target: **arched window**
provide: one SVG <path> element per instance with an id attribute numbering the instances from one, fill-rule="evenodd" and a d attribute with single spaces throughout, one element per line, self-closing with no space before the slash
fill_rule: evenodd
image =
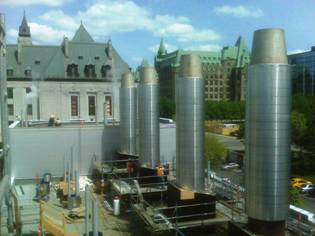
<path id="1" fill-rule="evenodd" d="M 79 76 L 78 69 L 78 65 L 73 63 L 71 65 L 70 63 L 67 67 L 67 76 L 70 77 L 77 77 Z"/>
<path id="2" fill-rule="evenodd" d="M 95 71 L 95 66 L 91 64 L 87 65 L 86 64 L 84 71 L 85 77 L 92 78 L 90 77 L 94 77 L 96 76 Z"/>
<path id="3" fill-rule="evenodd" d="M 111 66 L 109 65 L 103 65 L 101 69 L 101 73 L 102 77 L 106 80 L 111 80 L 112 78 L 111 70 Z"/>

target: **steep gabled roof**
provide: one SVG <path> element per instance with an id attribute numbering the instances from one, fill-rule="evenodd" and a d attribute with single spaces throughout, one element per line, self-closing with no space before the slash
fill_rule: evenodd
<path id="1" fill-rule="evenodd" d="M 94 40 L 93 39 L 87 31 L 83 25 L 82 22 L 81 23 L 73 38 L 72 37 L 72 42 L 85 43 L 94 43 Z"/>
<path id="2" fill-rule="evenodd" d="M 21 25 L 19 27 L 19 36 L 29 37 L 31 36 L 30 31 L 30 27 L 29 27 L 26 19 L 25 12 L 24 13 L 24 14 Z"/>

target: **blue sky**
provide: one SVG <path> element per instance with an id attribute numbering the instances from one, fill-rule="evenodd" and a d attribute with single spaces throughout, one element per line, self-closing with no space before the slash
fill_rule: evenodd
<path id="1" fill-rule="evenodd" d="M 106 42 L 111 37 L 113 45 L 128 64 L 134 68 L 141 62 L 142 58 L 146 58 L 152 63 L 161 37 L 163 37 L 169 52 L 178 48 L 215 51 L 226 45 L 234 44 L 239 35 L 243 36 L 248 47 L 251 48 L 252 35 L 255 29 L 270 27 L 279 27 L 285 29 L 288 52 L 293 52 L 307 50 L 315 43 L 315 1 L 311 0 L 296 1 L 292 0 L 246 0 L 242 1 L 232 0 L 228 1 L 202 0 L 91 0 L 84 1 L 73 0 L 0 0 L 0 12 L 6 13 L 7 29 L 7 41 L 15 44 L 19 26 L 25 9 L 27 18 L 31 28 L 31 32 L 34 44 L 60 44 L 64 35 L 72 38 L 75 31 L 79 26 L 81 20 L 94 39 L 99 42 Z"/>

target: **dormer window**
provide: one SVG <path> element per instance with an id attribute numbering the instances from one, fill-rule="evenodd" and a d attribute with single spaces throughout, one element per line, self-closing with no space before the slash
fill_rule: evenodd
<path id="1" fill-rule="evenodd" d="M 35 62 L 36 65 L 39 65 L 40 64 L 40 60 L 38 59 L 36 59 Z"/>
<path id="2" fill-rule="evenodd" d="M 85 77 L 89 78 L 94 77 L 96 77 L 95 70 L 95 66 L 91 64 L 87 65 L 86 64 L 84 71 Z"/>
<path id="3" fill-rule="evenodd" d="M 13 69 L 7 69 L 7 76 L 9 77 L 13 76 Z"/>
<path id="4" fill-rule="evenodd" d="M 112 78 L 111 70 L 111 66 L 109 65 L 103 65 L 101 69 L 101 73 L 102 77 L 106 80 L 111 80 Z"/>
<path id="5" fill-rule="evenodd" d="M 67 76 L 70 77 L 77 77 L 79 76 L 78 69 L 78 65 L 76 64 L 69 64 L 67 67 Z"/>
<path id="6" fill-rule="evenodd" d="M 32 70 L 30 68 L 26 68 L 24 72 L 25 76 L 27 77 L 31 77 L 32 75 Z"/>

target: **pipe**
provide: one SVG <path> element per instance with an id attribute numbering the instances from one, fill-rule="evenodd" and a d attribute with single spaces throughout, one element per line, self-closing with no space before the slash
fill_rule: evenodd
<path id="1" fill-rule="evenodd" d="M 98 236 L 98 209 L 97 204 L 95 199 L 94 198 L 92 202 L 93 208 L 93 217 L 92 226 L 93 232 L 93 236 Z"/>
<path id="2" fill-rule="evenodd" d="M 71 186 L 70 170 L 70 164 L 69 162 L 68 169 L 68 209 L 70 205 L 71 204 L 69 204 L 71 196 L 71 189 L 70 184 Z"/>
<path id="3" fill-rule="evenodd" d="M 10 192 L 12 197 L 13 197 L 14 204 L 15 220 L 15 224 L 16 234 L 17 236 L 21 236 L 22 234 L 22 224 L 20 212 L 18 204 L 18 201 L 16 196 L 13 192 L 12 189 Z"/>
<path id="4" fill-rule="evenodd" d="M 202 77 L 201 63 L 198 55 L 188 54 L 181 57 L 180 75 L 176 82 L 176 165 L 176 182 L 178 186 L 187 190 L 200 192 L 204 191 L 204 120 L 204 80 Z"/>
<path id="5" fill-rule="evenodd" d="M 0 186 L 0 206 L 2 205 L 3 199 L 5 196 L 6 192 L 8 192 L 10 187 L 10 179 L 8 175 L 5 175 L 1 181 Z"/>
<path id="6" fill-rule="evenodd" d="M 77 170 L 75 170 L 75 193 L 78 198 L 80 195 L 80 178 L 79 171 Z"/>
<path id="7" fill-rule="evenodd" d="M 89 235 L 89 211 L 88 192 L 89 188 L 87 184 L 85 186 L 85 235 Z"/>

